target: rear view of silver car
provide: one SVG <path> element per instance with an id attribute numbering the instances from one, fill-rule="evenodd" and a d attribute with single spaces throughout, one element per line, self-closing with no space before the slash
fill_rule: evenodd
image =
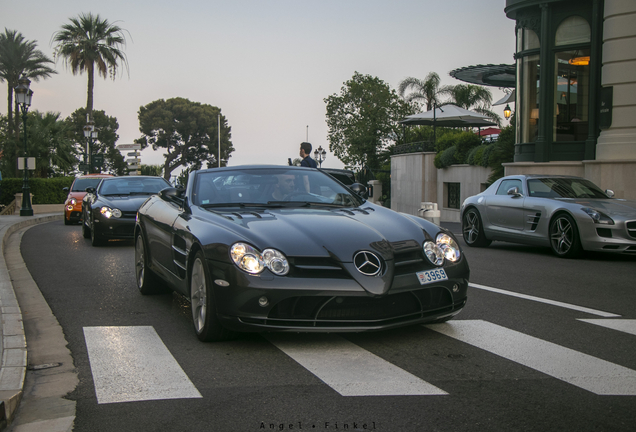
<path id="1" fill-rule="evenodd" d="M 557 256 L 566 258 L 577 257 L 585 250 L 632 254 L 636 254 L 636 201 L 613 198 L 613 191 L 603 191 L 589 180 L 580 177 L 545 175 L 515 175 L 505 177 L 492 184 L 486 191 L 466 199 L 462 205 L 461 216 L 463 237 L 468 246 L 485 247 L 493 241 L 503 241 L 550 247 Z"/>

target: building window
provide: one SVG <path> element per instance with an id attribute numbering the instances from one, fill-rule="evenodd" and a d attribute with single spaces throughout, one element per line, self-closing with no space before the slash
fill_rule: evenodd
<path id="1" fill-rule="evenodd" d="M 537 141 L 538 133 L 539 105 L 540 81 L 539 77 L 540 63 L 540 57 L 539 53 L 540 47 L 539 39 L 533 30 L 524 28 L 519 28 L 517 38 L 517 71 L 518 75 L 517 79 L 521 86 L 521 92 L 518 92 L 517 107 L 518 125 L 518 134 L 517 141 L 529 143 Z"/>
<path id="2" fill-rule="evenodd" d="M 444 183 L 446 191 L 445 201 L 445 207 L 447 208 L 456 209 L 460 209 L 460 183 Z"/>

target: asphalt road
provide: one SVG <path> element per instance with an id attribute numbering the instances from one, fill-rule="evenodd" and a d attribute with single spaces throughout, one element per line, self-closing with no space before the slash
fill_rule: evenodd
<path id="1" fill-rule="evenodd" d="M 132 242 L 113 242 L 95 249 L 81 234 L 81 228 L 57 221 L 32 227 L 22 237 L 22 255 L 33 277 L 64 330 L 81 381 L 69 398 L 78 402 L 74 431 L 245 431 L 282 430 L 473 431 L 634 431 L 636 423 L 636 334 L 632 334 L 636 318 L 636 258 L 589 254 L 578 260 L 555 259 L 548 249 L 497 243 L 486 249 L 464 248 L 471 267 L 471 283 L 479 285 L 470 289 L 468 306 L 454 321 L 435 327 L 418 326 L 377 333 L 329 335 L 269 335 L 247 334 L 232 342 L 201 344 L 193 333 L 189 304 L 174 293 L 142 297 L 135 287 Z M 169 367 L 157 367 L 143 351 L 155 352 L 156 346 L 146 349 L 140 344 L 149 338 L 125 339 L 123 329 L 137 329 L 144 334 L 156 334 L 190 384 L 181 382 L 180 388 L 194 388 L 195 396 L 134 401 L 136 389 L 122 387 L 116 376 L 132 371 L 123 381 L 135 381 L 135 375 L 150 371 L 158 381 L 179 375 Z M 92 331 L 108 335 L 113 343 L 105 350 L 100 351 Z M 361 370 L 373 370 L 376 376 L 364 375 L 354 387 L 342 385 Z M 342 396 L 352 389 L 366 396 Z M 408 391 L 428 385 L 434 391 Z M 621 325 L 621 330 L 606 327 Z"/>

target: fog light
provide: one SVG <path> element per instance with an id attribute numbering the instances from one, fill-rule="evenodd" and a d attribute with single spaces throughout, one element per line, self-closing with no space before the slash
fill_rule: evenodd
<path id="1" fill-rule="evenodd" d="M 453 293 L 454 292 L 458 292 L 459 291 L 459 287 L 458 284 L 454 284 L 452 288 Z"/>
<path id="2" fill-rule="evenodd" d="M 269 303 L 268 299 L 264 296 L 260 298 L 259 298 L 258 302 L 261 307 L 266 307 Z"/>
<path id="3" fill-rule="evenodd" d="M 73 206 L 71 205 L 67 205 L 67 207 L 66 207 L 68 211 L 72 211 L 73 210 Z"/>

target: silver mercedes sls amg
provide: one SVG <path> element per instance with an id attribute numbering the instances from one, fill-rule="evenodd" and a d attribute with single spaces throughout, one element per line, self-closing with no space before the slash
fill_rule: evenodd
<path id="1" fill-rule="evenodd" d="M 583 250 L 636 254 L 636 201 L 613 198 L 614 194 L 611 190 L 603 191 L 591 181 L 580 177 L 549 175 L 514 175 L 501 178 L 481 193 L 466 199 L 461 206 L 461 218 L 463 237 L 468 246 L 486 247 L 493 241 L 502 241 L 550 247 L 557 256 L 566 258 L 577 257 Z"/>

